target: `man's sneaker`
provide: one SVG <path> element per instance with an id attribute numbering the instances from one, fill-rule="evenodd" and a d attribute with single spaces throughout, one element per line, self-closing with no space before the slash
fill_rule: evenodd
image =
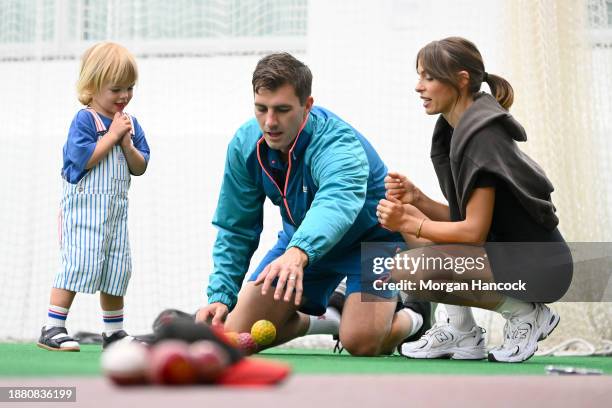
<path id="1" fill-rule="evenodd" d="M 412 342 L 403 344 L 399 351 L 401 355 L 410 358 L 427 359 L 448 358 L 458 360 L 478 360 L 486 358 L 487 354 L 484 335 L 484 329 L 478 326 L 474 326 L 469 332 L 461 332 L 451 326 L 448 322 L 443 323 L 437 323 L 430 328 L 419 340 Z"/>
<path id="2" fill-rule="evenodd" d="M 403 340 L 397 347 L 398 354 L 401 354 L 401 349 L 402 345 L 406 343 L 413 342 L 419 339 L 432 327 L 431 320 L 431 316 L 432 310 L 430 302 L 423 301 L 415 302 L 404 301 L 400 300 L 396 307 L 396 312 L 404 308 L 408 308 L 422 316 L 423 322 L 421 328 L 417 332 Z"/>
<path id="3" fill-rule="evenodd" d="M 536 303 L 533 311 L 525 316 L 511 317 L 508 318 L 504 327 L 504 344 L 489 351 L 488 360 L 494 362 L 522 362 L 532 357 L 538 348 L 538 341 L 545 339 L 556 327 L 560 321 L 560 317 L 555 311 L 540 303 Z"/>
<path id="4" fill-rule="evenodd" d="M 339 287 L 333 292 L 328 302 L 328 307 L 334 308 L 340 316 L 342 316 L 342 312 L 345 301 L 345 295 L 341 290 L 342 282 Z M 333 350 L 333 353 L 338 353 L 338 354 L 342 353 L 343 349 L 338 335 L 333 335 L 333 339 L 336 343 Z M 346 288 L 344 285 L 344 290 Z"/>
<path id="5" fill-rule="evenodd" d="M 108 337 L 104 332 L 102 335 L 102 344 L 103 350 L 111 344 L 119 341 L 123 342 L 127 342 L 136 341 L 134 337 L 129 335 L 123 330 L 119 330 L 114 332 Z"/>
<path id="6" fill-rule="evenodd" d="M 37 344 L 38 347 L 53 351 L 80 351 L 80 344 L 68 335 L 65 327 L 60 327 L 54 326 L 47 328 L 44 325 L 41 330 L 41 334 Z"/>

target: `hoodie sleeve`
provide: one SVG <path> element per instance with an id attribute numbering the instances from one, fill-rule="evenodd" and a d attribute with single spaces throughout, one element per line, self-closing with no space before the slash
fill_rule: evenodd
<path id="1" fill-rule="evenodd" d="M 354 223 L 365 202 L 369 169 L 367 157 L 363 147 L 351 129 L 343 125 L 338 124 L 327 131 L 331 134 L 318 136 L 324 141 L 318 143 L 312 159 L 311 172 L 314 180 L 318 188 L 313 201 L 302 223 L 293 236 L 288 247 L 297 247 L 305 251 L 311 264 L 317 261 L 338 243 Z"/>
<path id="2" fill-rule="evenodd" d="M 249 265 L 250 260 L 258 245 L 263 225 L 263 204 L 265 196 L 248 173 L 244 155 L 238 137 L 234 137 L 228 148 L 222 185 L 217 207 L 212 223 L 219 230 L 213 249 L 213 257 L 214 269 L 209 278 L 207 293 L 209 303 L 220 302 L 227 305 L 231 311 L 236 303 L 238 293 Z"/>
<path id="3" fill-rule="evenodd" d="M 456 149 L 462 154 L 450 158 L 453 162 L 457 201 L 460 207 L 461 219 L 465 219 L 467 204 L 473 190 L 477 187 L 476 183 L 480 175 L 485 173 L 505 180 L 511 170 L 507 168 L 512 156 L 512 139 L 505 134 L 503 129 L 492 123 L 466 138 L 461 149 Z"/>

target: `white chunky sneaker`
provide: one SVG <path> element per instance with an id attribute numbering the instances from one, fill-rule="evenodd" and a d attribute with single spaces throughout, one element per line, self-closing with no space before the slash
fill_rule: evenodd
<path id="1" fill-rule="evenodd" d="M 509 317 L 504 327 L 504 344 L 489 351 L 488 360 L 494 362 L 522 362 L 532 357 L 538 348 L 538 341 L 545 339 L 558 325 L 560 318 L 556 312 L 545 305 L 537 302 L 533 311 L 526 315 Z"/>
<path id="2" fill-rule="evenodd" d="M 400 350 L 400 354 L 408 358 L 429 359 L 448 358 L 458 360 L 478 360 L 486 358 L 487 354 L 484 335 L 485 330 L 479 326 L 475 326 L 468 332 L 461 332 L 454 328 L 447 322 L 438 322 L 429 329 L 419 340 L 412 342 L 403 344 Z"/>

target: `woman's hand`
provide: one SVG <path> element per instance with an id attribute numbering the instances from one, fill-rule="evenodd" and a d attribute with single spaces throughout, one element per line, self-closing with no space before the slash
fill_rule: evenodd
<path id="1" fill-rule="evenodd" d="M 405 224 L 410 222 L 408 215 L 404 210 L 404 205 L 397 198 L 389 197 L 389 199 L 381 199 L 378 204 L 376 213 L 379 223 L 385 228 L 392 231 L 400 232 L 404 231 L 407 227 Z"/>
<path id="2" fill-rule="evenodd" d="M 409 204 L 402 204 L 402 202 L 395 198 L 389 199 L 391 200 L 381 199 L 377 207 L 377 217 L 380 224 L 385 228 L 394 231 L 412 234 L 416 234 L 418 226 L 423 219 L 429 219 L 420 210 L 413 205 Z"/>
<path id="3" fill-rule="evenodd" d="M 405 176 L 396 172 L 389 172 L 384 180 L 386 192 L 386 199 L 394 198 L 398 199 L 404 204 L 410 204 L 414 205 L 419 200 L 421 193 L 419 189 Z"/>

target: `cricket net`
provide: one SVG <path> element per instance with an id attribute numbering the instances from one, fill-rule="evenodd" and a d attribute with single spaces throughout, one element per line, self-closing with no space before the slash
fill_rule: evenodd
<path id="1" fill-rule="evenodd" d="M 562 231 L 568 241 L 611 241 L 612 175 L 612 115 L 612 5 L 610 0 L 512 0 L 440 1 L 427 5 L 415 0 L 350 1 L 332 0 L 103 0 L 5 0 L 0 11 L 0 83 L 4 102 L 0 114 L 0 190 L 5 195 L 0 202 L 0 304 L 8 313 L 0 331 L 0 340 L 34 340 L 45 319 L 50 286 L 58 266 L 57 216 L 60 194 L 61 149 L 72 117 L 79 108 L 75 90 L 79 57 L 90 44 L 107 39 L 122 43 L 136 55 L 140 76 L 129 110 L 142 124 L 153 153 L 147 174 L 132 181 L 129 221 L 134 272 L 126 300 L 126 327 L 130 333 L 146 333 L 158 312 L 168 307 L 192 311 L 204 303 L 208 274 L 212 269 L 211 250 L 216 233 L 210 223 L 216 204 L 224 163 L 225 148 L 234 131 L 252 114 L 251 72 L 260 56 L 271 51 L 290 51 L 309 65 L 314 73 L 313 91 L 315 102 L 336 112 L 365 134 L 391 169 L 405 173 L 428 194 L 441 198 L 429 157 L 430 137 L 435 118 L 425 116 L 414 91 L 415 78 L 414 59 L 419 48 L 431 40 L 459 34 L 477 43 L 484 57 L 487 71 L 508 78 L 517 95 L 512 111 L 531 135 L 525 150 L 545 168 L 556 188 L 553 198 L 559 212 Z M 542 348 L 549 348 L 578 335 L 601 349 L 612 338 L 611 303 L 556 304 L 562 315 L 561 326 Z M 71 330 L 99 331 L 102 325 L 96 296 L 77 296 L 67 324 Z M 252 263 L 256 265 L 275 240 L 280 224 L 277 210 L 266 204 L 264 233 Z M 502 320 L 493 313 L 477 311 L 478 322 L 487 328 L 492 345 L 501 342 Z M 328 336 L 293 341 L 289 346 L 326 347 L 333 344 Z"/>

